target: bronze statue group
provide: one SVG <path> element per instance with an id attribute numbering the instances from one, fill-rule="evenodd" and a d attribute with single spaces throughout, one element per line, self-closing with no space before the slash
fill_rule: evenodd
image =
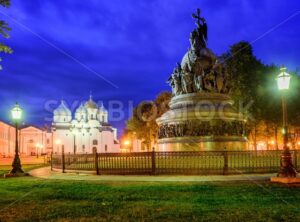
<path id="1" fill-rule="evenodd" d="M 192 17 L 197 19 L 196 24 L 197 28 L 191 32 L 190 38 L 190 42 L 191 46 L 188 51 L 185 55 L 183 59 L 181 64 L 178 63 L 168 81 L 169 84 L 172 88 L 173 95 L 177 96 L 178 95 L 184 94 L 201 92 L 218 93 L 229 93 L 229 76 L 224 65 L 218 61 L 216 56 L 206 47 L 207 39 L 207 26 L 206 22 L 204 18 L 200 17 L 200 11 L 198 8 L 197 15 L 193 13 Z"/>

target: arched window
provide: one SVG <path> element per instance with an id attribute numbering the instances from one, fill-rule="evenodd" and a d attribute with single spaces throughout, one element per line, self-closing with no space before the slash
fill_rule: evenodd
<path id="1" fill-rule="evenodd" d="M 102 117 L 102 122 L 106 121 L 104 119 L 104 114 Z"/>
<path id="2" fill-rule="evenodd" d="M 108 148 L 106 143 L 105 146 L 105 152 L 107 152 L 107 148 Z"/>
<path id="3" fill-rule="evenodd" d="M 93 145 L 98 145 L 98 140 L 93 140 Z"/>

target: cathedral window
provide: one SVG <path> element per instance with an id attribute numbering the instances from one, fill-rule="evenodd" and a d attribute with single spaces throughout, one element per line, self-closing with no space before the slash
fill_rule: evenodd
<path id="1" fill-rule="evenodd" d="M 105 144 L 105 152 L 107 152 L 107 144 Z"/>
<path id="2" fill-rule="evenodd" d="M 93 140 L 93 145 L 98 145 L 98 140 Z"/>

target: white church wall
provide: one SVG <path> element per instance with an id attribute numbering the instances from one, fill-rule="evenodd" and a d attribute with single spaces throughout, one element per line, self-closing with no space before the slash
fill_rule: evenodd
<path id="1" fill-rule="evenodd" d="M 65 152 L 74 153 L 74 135 L 75 139 L 76 153 L 91 153 L 95 150 L 98 152 L 120 152 L 114 141 L 116 140 L 116 130 L 107 124 L 107 120 L 108 114 L 102 104 L 99 109 L 96 103 L 92 99 L 90 96 L 90 100 L 83 105 L 82 103 L 75 112 L 73 121 L 67 118 L 68 122 L 55 122 L 60 121 L 65 117 L 71 115 L 72 117 L 71 111 L 67 108 L 65 103 L 63 101 L 60 105 L 54 112 L 54 121 L 52 125 L 53 135 L 53 142 L 54 140 L 53 148 L 54 152 L 61 153 L 63 146 Z M 104 126 L 101 124 L 105 123 Z"/>

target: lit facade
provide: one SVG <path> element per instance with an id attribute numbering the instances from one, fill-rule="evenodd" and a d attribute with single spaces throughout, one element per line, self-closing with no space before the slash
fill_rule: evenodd
<path id="1" fill-rule="evenodd" d="M 32 156 L 51 153 L 52 149 L 52 133 L 47 131 L 48 130 L 37 128 L 39 127 L 31 126 L 24 126 L 22 127 L 21 127 L 19 135 L 20 137 L 19 144 L 20 142 L 20 153 L 21 155 Z"/>
<path id="2" fill-rule="evenodd" d="M 33 126 L 23 126 L 18 130 L 19 142 L 19 151 L 21 156 L 32 156 L 44 154 L 51 153 L 52 149 L 52 134 L 46 130 Z M 15 127 L 7 123 L 0 121 L 0 157 L 10 157 L 14 156 L 15 152 Z"/>
<path id="3" fill-rule="evenodd" d="M 0 157 L 4 157 L 13 156 L 15 148 L 15 127 L 2 121 L 0 121 Z"/>

